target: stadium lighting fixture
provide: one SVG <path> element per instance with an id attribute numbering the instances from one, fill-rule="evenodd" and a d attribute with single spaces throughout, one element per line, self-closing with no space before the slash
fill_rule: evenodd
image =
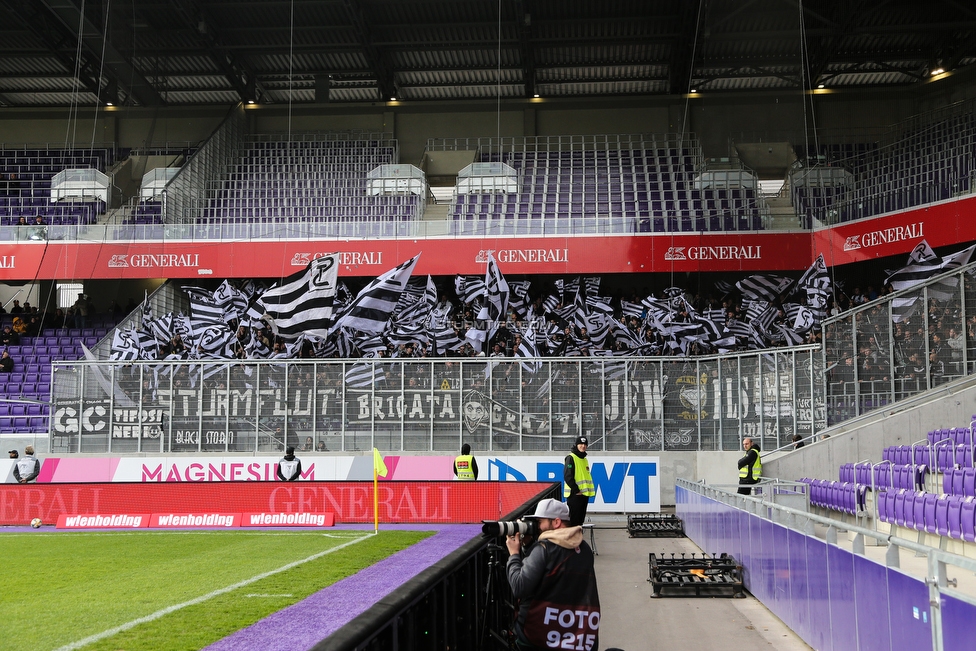
<path id="1" fill-rule="evenodd" d="M 821 83 L 817 85 L 818 90 L 819 89 L 823 89 L 825 88 L 825 84 Z"/>
<path id="2" fill-rule="evenodd" d="M 107 102 L 106 101 L 106 106 L 110 106 L 109 107 L 113 106 L 113 102 L 109 102 L 111 101 Z"/>
<path id="3" fill-rule="evenodd" d="M 255 101 L 252 99 L 248 99 L 247 102 L 247 104 L 251 105 L 255 104 Z"/>
<path id="4" fill-rule="evenodd" d="M 692 94 L 697 94 L 697 89 L 691 89 L 690 92 Z"/>
<path id="5" fill-rule="evenodd" d="M 536 93 L 532 96 L 535 98 L 539 98 L 541 96 L 537 93 Z"/>
<path id="6" fill-rule="evenodd" d="M 930 72 L 931 76 L 936 76 L 944 73 L 945 71 L 943 68 L 939 67 L 934 69 Z"/>

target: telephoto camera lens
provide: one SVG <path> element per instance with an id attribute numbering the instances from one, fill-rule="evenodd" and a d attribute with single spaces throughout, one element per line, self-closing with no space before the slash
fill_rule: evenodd
<path id="1" fill-rule="evenodd" d="M 519 532 L 524 537 L 535 537 L 538 532 L 538 524 L 536 520 L 531 519 L 529 520 L 503 521 L 493 521 L 483 520 L 482 532 L 484 536 L 490 537 L 501 536 L 512 536 Z"/>

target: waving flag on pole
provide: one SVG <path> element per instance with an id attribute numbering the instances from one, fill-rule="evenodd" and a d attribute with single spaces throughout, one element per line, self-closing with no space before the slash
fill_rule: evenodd
<path id="1" fill-rule="evenodd" d="M 386 477 L 388 474 L 388 470 L 382 457 L 378 449 L 374 447 L 373 452 L 374 478 L 374 533 L 378 533 L 379 512 L 378 503 L 378 476 Z"/>
<path id="2" fill-rule="evenodd" d="M 338 254 L 334 253 L 312 260 L 304 270 L 290 276 L 278 287 L 273 287 L 262 294 L 260 301 L 273 320 L 276 333 L 284 339 L 294 339 L 304 333 L 323 337 L 327 336 L 334 317 L 333 311 L 338 268 Z"/>
<path id="3" fill-rule="evenodd" d="M 378 335 L 383 332 L 409 280 L 420 255 L 419 254 L 379 276 L 362 289 L 335 324 L 333 331 L 343 327 Z"/>

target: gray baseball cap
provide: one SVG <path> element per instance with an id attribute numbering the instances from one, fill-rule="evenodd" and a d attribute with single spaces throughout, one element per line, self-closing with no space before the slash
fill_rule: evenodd
<path id="1" fill-rule="evenodd" d="M 549 498 L 543 500 L 538 503 L 535 513 L 531 515 L 524 516 L 525 519 L 533 518 L 540 519 L 560 519 L 568 522 L 570 518 L 569 508 L 567 504 L 556 499 Z"/>

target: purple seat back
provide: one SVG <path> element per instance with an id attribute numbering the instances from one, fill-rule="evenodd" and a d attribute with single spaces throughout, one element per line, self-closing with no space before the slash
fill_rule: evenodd
<path id="1" fill-rule="evenodd" d="M 955 469 L 952 474 L 952 479 L 951 490 L 947 491 L 949 493 L 953 495 L 963 495 L 964 493 L 963 486 L 964 488 L 964 469 Z"/>
<path id="2" fill-rule="evenodd" d="M 895 521 L 898 526 L 905 526 L 905 505 L 907 496 L 906 493 L 908 492 L 903 489 L 898 489 L 895 495 L 894 514 L 895 512 Z"/>
<path id="3" fill-rule="evenodd" d="M 938 500 L 938 496 L 933 493 L 925 493 L 923 497 L 924 505 L 924 525 L 925 531 L 932 533 L 936 533 L 937 524 L 936 511 Z"/>
<path id="4" fill-rule="evenodd" d="M 924 501 L 925 493 L 921 492 L 917 492 L 914 494 L 913 511 L 911 525 L 914 528 L 918 530 L 923 530 L 925 525 L 924 510 Z"/>
<path id="5" fill-rule="evenodd" d="M 963 540 L 970 542 L 976 541 L 976 497 L 968 497 L 963 500 L 960 510 L 960 522 L 961 536 Z"/>
<path id="6" fill-rule="evenodd" d="M 976 496 L 976 468 L 966 468 L 962 470 L 963 476 L 963 489 L 961 494 L 967 496 Z"/>
<path id="7" fill-rule="evenodd" d="M 949 506 L 948 496 L 942 496 L 937 500 L 935 513 L 936 515 L 936 533 L 941 536 L 948 536 L 948 504 Z"/>
<path id="8" fill-rule="evenodd" d="M 948 499 L 947 517 L 948 521 L 948 535 L 953 538 L 962 539 L 961 528 L 961 507 L 963 498 L 957 496 L 953 496 Z"/>
<path id="9" fill-rule="evenodd" d="M 942 485 L 943 493 L 949 494 L 952 493 L 953 479 L 955 472 L 955 468 L 950 468 L 943 471 L 943 480 Z"/>

